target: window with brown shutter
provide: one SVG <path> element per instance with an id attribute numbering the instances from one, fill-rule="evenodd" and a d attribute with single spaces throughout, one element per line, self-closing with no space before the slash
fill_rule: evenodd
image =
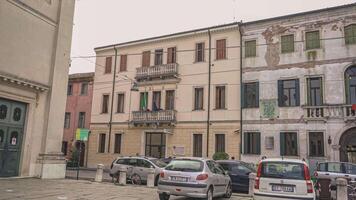
<path id="1" fill-rule="evenodd" d="M 108 113 L 108 109 L 109 99 L 109 95 L 103 95 L 102 104 L 102 113 Z"/>
<path id="2" fill-rule="evenodd" d="M 193 134 L 193 157 L 202 157 L 202 149 L 203 145 L 202 138 L 202 134 Z"/>
<path id="3" fill-rule="evenodd" d="M 170 47 L 172 48 L 168 48 L 167 63 L 168 64 L 172 63 L 176 63 L 176 47 Z"/>
<path id="4" fill-rule="evenodd" d="M 167 90 L 166 93 L 166 99 L 165 106 L 166 110 L 174 110 L 174 101 L 175 91 L 173 90 Z"/>
<path id="5" fill-rule="evenodd" d="M 162 65 L 163 63 L 163 49 L 159 49 L 155 50 L 155 59 L 154 61 L 155 65 Z"/>
<path id="6" fill-rule="evenodd" d="M 195 92 L 194 97 L 194 110 L 203 110 L 203 97 L 204 89 L 202 88 L 195 88 L 194 91 Z"/>
<path id="7" fill-rule="evenodd" d="M 225 152 L 225 134 L 216 134 L 215 137 L 215 152 Z"/>
<path id="8" fill-rule="evenodd" d="M 144 51 L 142 55 L 142 67 L 148 67 L 150 66 L 150 62 L 151 52 L 149 51 Z"/>
<path id="9" fill-rule="evenodd" d="M 216 89 L 216 100 L 215 104 L 216 102 L 215 108 L 218 109 L 225 109 L 225 86 L 217 86 Z"/>
<path id="10" fill-rule="evenodd" d="M 106 141 L 106 135 L 105 133 L 101 133 L 99 136 L 98 151 L 98 153 L 105 153 L 105 149 L 106 143 L 105 145 Z"/>
<path id="11" fill-rule="evenodd" d="M 196 44 L 195 55 L 195 62 L 203 62 L 204 60 L 205 47 L 203 46 L 205 46 L 203 42 L 202 43 L 198 43 Z"/>
<path id="12" fill-rule="evenodd" d="M 127 71 L 127 55 L 121 55 L 120 60 L 120 72 L 125 71 Z"/>
<path id="13" fill-rule="evenodd" d="M 226 59 L 226 39 L 220 39 L 222 40 L 217 40 L 216 43 L 216 60 L 225 59 Z"/>
<path id="14" fill-rule="evenodd" d="M 124 113 L 124 105 L 125 95 L 124 93 L 120 93 L 119 95 L 118 93 L 117 108 L 117 113 Z"/>
<path id="15" fill-rule="evenodd" d="M 105 70 L 105 74 L 111 73 L 112 67 L 112 57 L 106 57 Z"/>

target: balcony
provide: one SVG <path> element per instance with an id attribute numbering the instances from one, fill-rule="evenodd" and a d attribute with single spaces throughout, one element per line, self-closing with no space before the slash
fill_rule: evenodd
<path id="1" fill-rule="evenodd" d="M 307 121 L 317 120 L 321 120 L 325 121 L 329 119 L 342 119 L 345 121 L 356 120 L 356 114 L 355 110 L 352 110 L 352 105 L 325 105 L 323 106 L 305 106 L 303 107 L 304 111 L 304 119 Z"/>
<path id="2" fill-rule="evenodd" d="M 136 125 L 137 124 L 168 124 L 170 125 L 176 122 L 176 111 L 172 110 L 163 110 L 161 111 L 133 111 L 132 114 L 132 123 Z"/>
<path id="3" fill-rule="evenodd" d="M 176 63 L 169 63 L 171 64 L 166 64 L 153 66 L 147 67 L 141 67 L 136 69 L 136 77 L 137 82 L 141 82 L 158 80 L 171 79 L 177 79 L 178 73 L 178 64 Z"/>

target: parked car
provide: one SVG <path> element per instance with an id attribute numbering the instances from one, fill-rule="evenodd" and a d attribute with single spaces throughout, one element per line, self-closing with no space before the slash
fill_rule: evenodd
<path id="1" fill-rule="evenodd" d="M 216 161 L 225 169 L 223 170 L 227 171 L 231 179 L 232 183 L 232 190 L 235 192 L 249 193 L 249 174 L 252 173 L 256 173 L 256 170 L 249 164 L 241 161 L 233 160 L 222 160 L 220 161 Z"/>
<path id="2" fill-rule="evenodd" d="M 336 178 L 344 178 L 356 181 L 356 164 L 341 162 L 322 162 L 317 164 L 317 167 L 315 173 L 314 171 L 314 175 L 317 181 L 321 179 L 330 179 L 331 189 L 336 189 Z"/>
<path id="3" fill-rule="evenodd" d="M 276 159 L 267 159 L 260 161 L 258 166 L 254 189 L 254 200 L 281 199 L 294 199 L 315 200 L 315 192 L 312 180 L 311 179 L 308 165 L 304 161 L 293 159 L 287 159 L 280 158 Z"/>
<path id="4" fill-rule="evenodd" d="M 166 166 L 166 163 L 163 162 L 156 158 L 146 157 L 119 157 L 113 161 L 111 165 L 110 172 L 110 176 L 116 178 L 120 177 L 119 176 L 119 171 L 120 167 L 125 167 L 127 170 L 127 177 L 130 181 L 133 177 L 136 182 L 134 182 L 139 184 L 143 182 L 147 181 L 147 176 L 150 168 L 151 169 L 155 169 L 155 185 L 157 185 L 159 177 L 159 175 L 162 170 L 162 168 Z"/>
<path id="5" fill-rule="evenodd" d="M 171 157 L 167 157 L 165 158 L 161 158 L 160 160 L 166 163 L 167 164 L 168 164 L 175 158 Z"/>
<path id="6" fill-rule="evenodd" d="M 158 185 L 159 200 L 168 200 L 171 195 L 178 196 L 182 196 L 194 198 L 202 198 L 210 200 L 214 197 L 223 196 L 227 198 L 231 198 L 232 190 L 231 181 L 229 176 L 219 164 L 212 160 L 201 158 L 178 158 L 171 161 L 164 169 L 161 173 Z"/>

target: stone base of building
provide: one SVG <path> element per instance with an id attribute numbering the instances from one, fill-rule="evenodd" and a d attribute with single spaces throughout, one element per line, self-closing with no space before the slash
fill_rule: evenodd
<path id="1" fill-rule="evenodd" d="M 66 163 L 65 158 L 62 153 L 48 153 L 46 154 L 40 154 L 37 161 L 38 167 L 40 168 L 38 176 L 43 179 L 60 179 L 65 178 L 66 168 Z"/>

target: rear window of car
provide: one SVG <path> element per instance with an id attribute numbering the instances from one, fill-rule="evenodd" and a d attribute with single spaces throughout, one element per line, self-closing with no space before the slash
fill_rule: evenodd
<path id="1" fill-rule="evenodd" d="M 158 159 L 151 159 L 150 161 L 152 162 L 157 166 L 161 168 L 163 168 L 167 166 L 168 165 L 164 162 Z"/>
<path id="2" fill-rule="evenodd" d="M 328 163 L 321 163 L 318 165 L 318 169 L 316 170 L 323 172 L 342 173 L 343 173 L 344 169 L 343 171 L 343 164 L 341 163 L 334 163 L 330 162 Z M 353 170 L 351 169 L 353 168 L 349 169 L 349 170 Z"/>
<path id="3" fill-rule="evenodd" d="M 262 164 L 261 177 L 272 178 L 290 179 L 303 180 L 305 179 L 304 174 L 304 164 L 299 163 L 287 162 L 263 162 Z"/>
<path id="4" fill-rule="evenodd" d="M 351 174 L 356 175 L 356 165 L 352 164 L 345 164 L 346 172 L 347 174 Z"/>
<path id="5" fill-rule="evenodd" d="M 198 160 L 172 160 L 166 167 L 165 169 L 167 170 L 174 171 L 191 172 L 200 172 L 203 170 L 203 166 L 204 166 L 203 162 Z"/>

